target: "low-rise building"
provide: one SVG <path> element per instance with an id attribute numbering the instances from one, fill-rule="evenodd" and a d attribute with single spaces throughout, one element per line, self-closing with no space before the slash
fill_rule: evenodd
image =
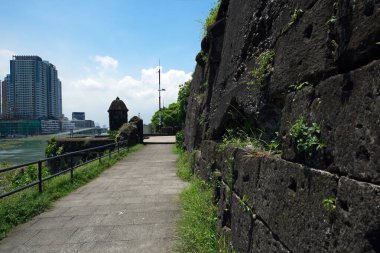
<path id="1" fill-rule="evenodd" d="M 72 112 L 72 120 L 85 120 L 85 112 Z"/>
<path id="2" fill-rule="evenodd" d="M 21 135 L 26 136 L 33 135 L 37 135 L 41 134 L 41 121 L 37 120 L 1 120 L 0 123 L 0 136 L 17 136 Z"/>
<path id="3" fill-rule="evenodd" d="M 66 132 L 70 131 L 75 129 L 75 123 L 74 123 L 70 121 L 62 121 L 61 124 L 61 131 Z"/>
<path id="4" fill-rule="evenodd" d="M 41 120 L 41 133 L 44 134 L 51 134 L 60 132 L 60 121 L 58 120 Z"/>
<path id="5" fill-rule="evenodd" d="M 71 122 L 75 124 L 75 128 L 77 129 L 82 128 L 91 128 L 95 127 L 94 121 L 90 120 L 72 120 Z"/>

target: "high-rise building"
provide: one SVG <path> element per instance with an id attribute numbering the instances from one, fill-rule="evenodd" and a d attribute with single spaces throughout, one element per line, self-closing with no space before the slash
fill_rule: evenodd
<path id="1" fill-rule="evenodd" d="M 7 100 L 9 114 L 11 118 L 22 119 L 36 119 L 53 118 L 57 119 L 61 118 L 62 110 L 61 83 L 58 78 L 58 74 L 55 66 L 47 61 L 43 61 L 39 56 L 13 56 L 13 58 L 10 62 L 10 78 L 7 90 L 8 92 L 8 102 Z"/>
<path id="2" fill-rule="evenodd" d="M 2 110 L 3 103 L 2 105 L 2 82 L 0 79 L 0 119 L 4 118 L 3 117 Z"/>
<path id="3" fill-rule="evenodd" d="M 3 119 L 7 118 L 9 117 L 8 104 L 8 89 L 10 77 L 10 75 L 7 75 L 2 82 L 1 89 L 1 115 Z"/>

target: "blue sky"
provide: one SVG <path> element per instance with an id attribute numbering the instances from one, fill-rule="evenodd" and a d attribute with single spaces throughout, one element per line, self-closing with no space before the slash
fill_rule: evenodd
<path id="1" fill-rule="evenodd" d="M 150 118 L 158 106 L 157 83 L 157 65 L 160 58 L 162 67 L 162 86 L 168 90 L 162 94 L 165 105 L 176 100 L 178 85 L 190 78 L 195 66 L 195 56 L 199 52 L 202 33 L 202 25 L 199 21 L 204 21 L 216 0 L 107 0 L 75 0 L 15 0 L 1 2 L 2 10 L 0 17 L 0 73 L 2 77 L 9 72 L 9 61 L 12 55 L 37 55 L 56 65 L 63 84 L 63 111 L 70 119 L 72 111 L 85 111 L 87 118 L 92 119 L 102 125 L 108 125 L 107 109 L 112 100 L 118 96 L 126 102 L 131 116 L 140 113 L 146 123 L 150 122 Z"/>

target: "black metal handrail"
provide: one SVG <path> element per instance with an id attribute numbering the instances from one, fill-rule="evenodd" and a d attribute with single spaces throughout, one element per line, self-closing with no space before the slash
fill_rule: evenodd
<path id="1" fill-rule="evenodd" d="M 42 159 L 37 161 L 22 164 L 2 169 L 0 169 L 0 174 L 4 172 L 10 171 L 36 164 L 38 165 L 38 180 L 34 181 L 27 185 L 20 187 L 8 192 L 4 193 L 0 195 L 0 199 L 14 194 L 34 186 L 38 184 L 39 192 L 42 193 L 43 182 L 51 179 L 58 176 L 66 173 L 70 171 L 71 179 L 72 181 L 74 174 L 73 176 L 74 169 L 83 166 L 96 160 L 100 160 L 98 161 L 101 162 L 101 158 L 107 156 L 111 157 L 111 155 L 120 151 L 121 150 L 128 149 L 128 140 L 124 141 L 116 142 L 115 143 L 99 146 L 92 148 L 85 149 L 67 153 L 60 155 Z M 65 158 L 68 157 L 71 159 L 70 165 L 64 170 L 58 172 L 52 175 L 42 178 L 42 163 L 60 158 Z M 92 151 L 99 150 L 100 148 L 103 152 L 109 150 L 108 154 L 102 155 L 101 156 L 101 152 L 97 152 L 97 157 L 93 159 L 89 160 L 75 166 L 72 162 L 72 156 L 80 154 L 86 154 Z M 113 152 L 110 151 L 112 148 Z"/>

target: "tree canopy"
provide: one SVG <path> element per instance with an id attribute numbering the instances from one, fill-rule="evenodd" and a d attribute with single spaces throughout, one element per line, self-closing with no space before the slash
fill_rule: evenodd
<path id="1" fill-rule="evenodd" d="M 177 102 L 169 104 L 168 108 L 161 108 L 162 120 L 162 127 L 182 127 L 185 122 L 186 116 L 186 99 L 190 93 L 190 88 L 191 80 L 179 86 L 180 87 Z M 159 126 L 159 111 L 156 111 L 151 120 L 153 126 Z"/>

